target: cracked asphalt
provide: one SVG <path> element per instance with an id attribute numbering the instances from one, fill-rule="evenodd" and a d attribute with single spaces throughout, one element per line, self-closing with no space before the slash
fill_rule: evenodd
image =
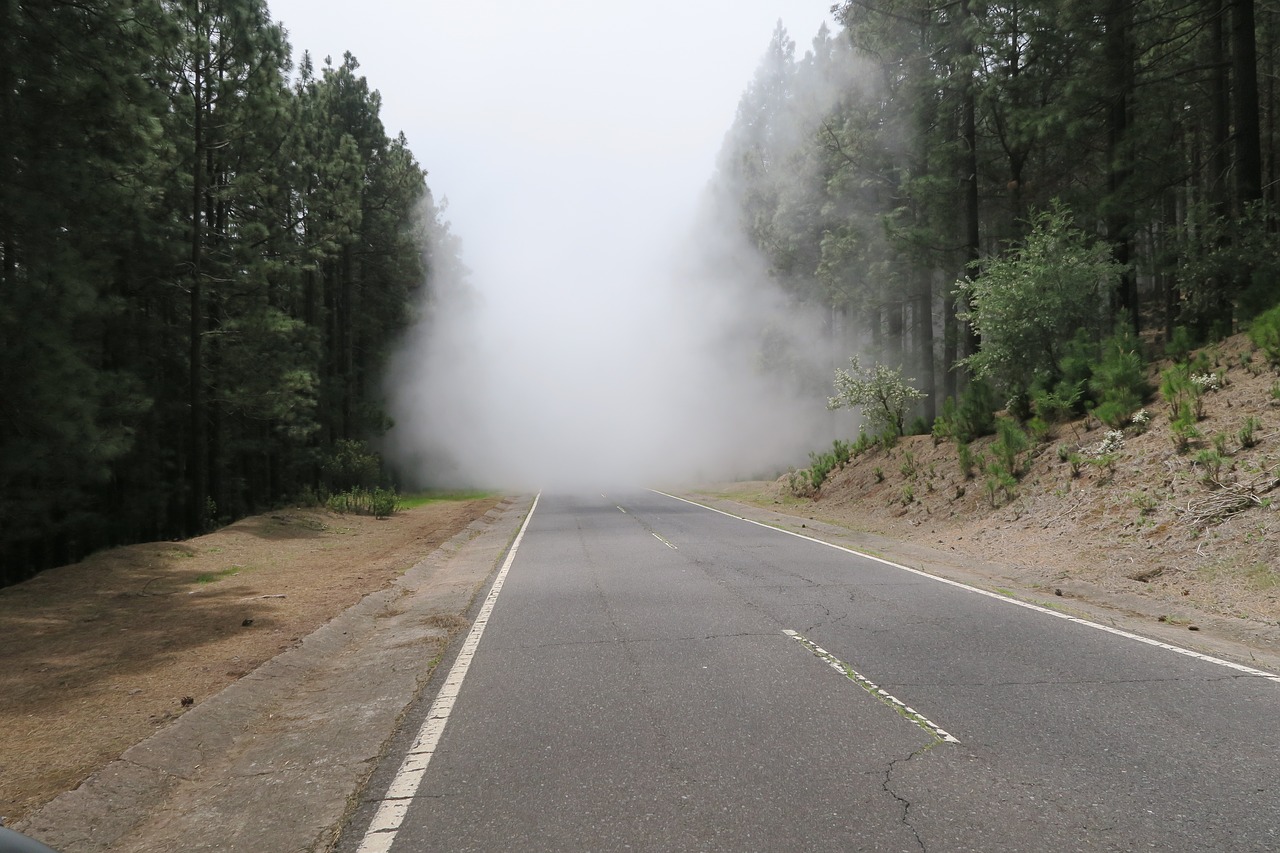
<path id="1" fill-rule="evenodd" d="M 452 850 L 925 851 L 1280 850 L 1280 683 L 1027 608 L 649 492 L 573 497 L 543 495 L 512 565 L 438 745 L 391 848 L 395 851 Z M 366 789 L 337 849 L 354 852 L 429 708 L 430 684 Z M 960 741 L 943 742 L 783 633 L 794 630 Z"/>

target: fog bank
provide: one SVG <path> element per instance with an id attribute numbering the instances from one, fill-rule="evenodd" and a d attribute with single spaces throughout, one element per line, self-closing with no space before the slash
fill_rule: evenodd
<path id="1" fill-rule="evenodd" d="M 833 417 L 824 411 L 822 396 L 798 380 L 797 373 L 829 375 L 829 355 L 821 351 L 818 319 L 789 309 L 745 244 L 726 252 L 727 233 L 642 243 L 611 240 L 607 229 L 590 229 L 586 237 L 558 220 L 548 227 L 529 222 L 523 233 L 560 241 L 531 254 L 512 252 L 511 261 L 466 282 L 439 282 L 423 323 L 414 331 L 391 372 L 392 413 L 397 425 L 389 437 L 389 456 L 418 484 L 537 489 L 676 484 L 727 478 L 773 476 L 828 439 Z M 770 342 L 792 353 L 791 371 L 779 372 L 765 364 L 762 341 L 767 330 Z M 719 268 L 709 268 L 708 247 L 715 245 Z"/>

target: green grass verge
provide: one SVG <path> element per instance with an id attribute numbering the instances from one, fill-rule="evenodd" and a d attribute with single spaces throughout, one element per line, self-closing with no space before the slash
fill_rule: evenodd
<path id="1" fill-rule="evenodd" d="M 480 491 L 424 491 L 402 494 L 399 498 L 399 508 L 404 509 L 409 509 L 433 503 L 447 501 L 461 501 L 483 499 L 493 497 L 493 493 Z"/>

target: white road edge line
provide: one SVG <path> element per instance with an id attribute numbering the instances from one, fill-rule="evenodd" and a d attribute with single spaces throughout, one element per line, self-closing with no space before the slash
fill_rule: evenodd
<path id="1" fill-rule="evenodd" d="M 896 563 L 857 550 L 740 516 L 691 500 L 657 490 L 651 490 L 658 494 L 732 518 L 842 551 L 929 579 L 990 598 L 1149 645 L 1280 684 L 1280 675 L 1209 655 L 1121 629 L 1084 619 L 967 584 Z"/>
<path id="2" fill-rule="evenodd" d="M 439 741 L 508 572 L 538 504 L 539 493 L 518 532 L 470 631 L 413 744 L 391 783 L 358 849 L 358 853 L 388 853 L 421 782 Z"/>
<path id="3" fill-rule="evenodd" d="M 932 735 L 940 742 L 959 744 L 959 740 L 923 715 L 883 689 L 849 665 L 815 643 L 794 630 L 786 629 L 782 633 L 796 641 L 843 676 L 854 682 L 905 718 Z"/>

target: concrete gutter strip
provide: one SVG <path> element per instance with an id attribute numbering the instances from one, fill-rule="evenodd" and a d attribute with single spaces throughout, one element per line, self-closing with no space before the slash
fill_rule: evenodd
<path id="1" fill-rule="evenodd" d="M 286 651 L 181 716 L 169 726 L 131 748 L 73 790 L 56 798 L 14 828 L 64 853 L 168 853 L 175 850 L 255 853 L 329 850 L 354 798 L 363 787 L 404 713 L 426 683 L 433 663 L 449 633 L 447 617 L 464 616 L 506 551 L 532 499 L 506 500 L 418 563 L 387 589 L 370 595 Z"/>

